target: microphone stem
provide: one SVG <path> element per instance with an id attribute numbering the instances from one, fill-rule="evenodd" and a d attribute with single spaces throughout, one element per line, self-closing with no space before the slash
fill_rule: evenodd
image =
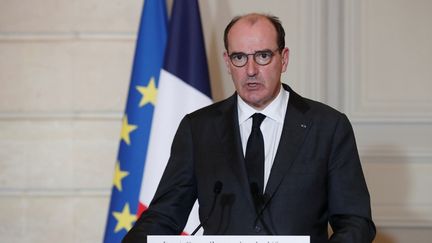
<path id="1" fill-rule="evenodd" d="M 216 203 L 218 197 L 221 192 L 223 184 L 219 181 L 217 181 L 214 186 L 214 191 L 213 189 L 214 195 L 214 196 L 211 208 L 207 216 L 195 229 L 191 234 L 192 236 L 196 234 L 201 227 L 205 224 L 206 224 L 214 210 Z"/>

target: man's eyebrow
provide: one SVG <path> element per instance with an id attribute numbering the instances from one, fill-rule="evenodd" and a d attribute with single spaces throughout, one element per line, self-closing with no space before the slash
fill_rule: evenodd
<path id="1" fill-rule="evenodd" d="M 258 50 L 255 52 L 272 52 L 272 50 L 267 48 L 267 49 Z"/>
<path id="2" fill-rule="evenodd" d="M 231 54 L 245 54 L 245 52 L 237 51 L 233 51 L 235 52 L 231 52 Z"/>
<path id="3" fill-rule="evenodd" d="M 247 53 L 239 51 L 234 51 L 230 53 L 230 55 L 235 54 L 252 54 L 260 52 L 272 52 L 272 50 L 268 48 L 260 50 L 257 50 L 251 53 Z"/>

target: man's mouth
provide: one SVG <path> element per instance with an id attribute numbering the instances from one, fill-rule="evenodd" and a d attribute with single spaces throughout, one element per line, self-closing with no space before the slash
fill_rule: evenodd
<path id="1" fill-rule="evenodd" d="M 249 88 L 253 88 L 252 89 L 258 88 L 261 84 L 258 82 L 249 82 L 245 85 Z"/>

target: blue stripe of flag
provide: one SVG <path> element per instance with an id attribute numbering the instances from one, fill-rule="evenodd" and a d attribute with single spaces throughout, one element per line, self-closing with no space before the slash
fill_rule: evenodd
<path id="1" fill-rule="evenodd" d="M 199 6 L 197 0 L 186 0 L 182 1 L 175 1 L 173 7 L 170 20 L 169 33 L 169 39 L 166 48 L 166 55 L 164 65 L 164 69 L 195 88 L 209 97 L 211 97 L 211 92 L 209 74 L 206 55 L 200 15 L 199 10 Z"/>

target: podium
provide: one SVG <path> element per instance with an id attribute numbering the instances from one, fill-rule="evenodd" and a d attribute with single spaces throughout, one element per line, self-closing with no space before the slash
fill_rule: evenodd
<path id="1" fill-rule="evenodd" d="M 302 236 L 264 235 L 215 235 L 195 236 L 161 235 L 151 235 L 147 236 L 147 243 L 310 243 L 310 236 Z"/>

